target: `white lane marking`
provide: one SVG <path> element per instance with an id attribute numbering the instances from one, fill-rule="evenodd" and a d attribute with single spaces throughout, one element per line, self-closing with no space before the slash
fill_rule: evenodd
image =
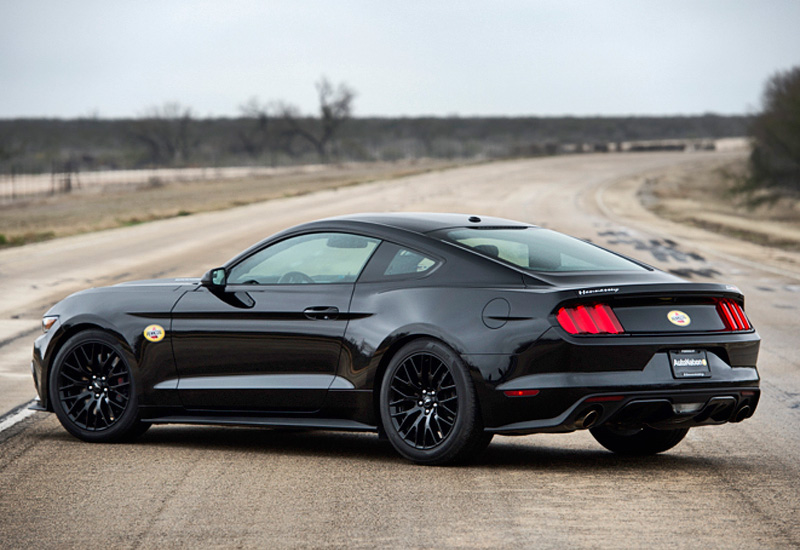
<path id="1" fill-rule="evenodd" d="M 21 407 L 21 409 L 16 412 L 6 416 L 0 423 L 0 433 L 12 427 L 18 423 L 38 412 L 27 408 L 35 404 L 35 400 L 32 400 Z"/>

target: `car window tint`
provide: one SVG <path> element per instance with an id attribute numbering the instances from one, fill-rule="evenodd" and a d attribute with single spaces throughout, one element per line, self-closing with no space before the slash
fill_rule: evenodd
<path id="1" fill-rule="evenodd" d="M 427 271 L 436 264 L 436 261 L 421 254 L 405 249 L 399 249 L 392 260 L 387 267 L 384 273 L 385 276 L 393 276 L 409 274 L 417 274 Z"/>
<path id="2" fill-rule="evenodd" d="M 485 256 L 493 258 L 533 271 L 558 272 L 585 271 L 633 271 L 646 269 L 637 263 L 587 242 L 553 231 L 540 228 L 466 228 L 442 231 L 434 234 L 443 240 L 453 242 L 472 249 Z"/>
<path id="3" fill-rule="evenodd" d="M 228 277 L 229 284 L 299 284 L 350 283 L 355 281 L 379 243 L 378 239 L 343 233 L 315 233 L 290 238 L 272 245 L 254 254 L 232 268 Z"/>

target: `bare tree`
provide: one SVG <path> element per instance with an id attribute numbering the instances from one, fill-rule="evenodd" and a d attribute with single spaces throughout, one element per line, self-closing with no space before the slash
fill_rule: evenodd
<path id="1" fill-rule="evenodd" d="M 137 140 L 144 144 L 148 151 L 151 161 L 158 163 L 176 163 L 185 162 L 189 157 L 195 145 L 190 134 L 193 115 L 191 108 L 182 106 L 179 102 L 168 102 L 161 106 L 151 107 L 144 112 L 141 117 L 132 124 L 132 133 Z"/>
<path id="2" fill-rule="evenodd" d="M 279 116 L 289 131 L 291 137 L 297 136 L 311 144 L 321 159 L 326 159 L 330 152 L 330 145 L 341 126 L 352 116 L 353 104 L 356 92 L 345 83 L 341 83 L 336 87 L 324 76 L 316 83 L 319 105 L 319 119 L 304 120 L 297 108 L 289 104 L 284 103 L 279 105 Z"/>
<path id="3" fill-rule="evenodd" d="M 251 97 L 248 101 L 240 106 L 239 110 L 244 118 L 252 120 L 252 124 L 248 127 L 238 131 L 237 136 L 239 142 L 243 150 L 252 158 L 258 158 L 267 150 L 270 144 L 271 116 L 269 104 L 262 104 L 257 97 Z"/>

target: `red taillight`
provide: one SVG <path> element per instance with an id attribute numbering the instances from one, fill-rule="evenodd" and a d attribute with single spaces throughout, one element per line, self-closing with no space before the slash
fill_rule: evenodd
<path id="1" fill-rule="evenodd" d="M 601 332 L 613 334 L 623 333 L 624 330 L 611 308 L 605 304 L 599 304 L 594 307 L 597 320 L 600 322 L 598 326 Z"/>
<path id="2" fill-rule="evenodd" d="M 721 299 L 717 301 L 717 311 L 725 326 L 725 331 L 740 331 L 751 330 L 752 326 L 746 316 L 740 305 L 736 302 L 730 299 Z"/>
<path id="3" fill-rule="evenodd" d="M 541 390 L 527 390 L 508 390 L 503 393 L 508 397 L 524 397 L 535 396 L 539 394 Z"/>
<path id="4" fill-rule="evenodd" d="M 557 316 L 557 320 L 562 328 L 570 334 L 617 334 L 624 333 L 624 329 L 611 308 L 605 304 L 597 304 L 588 306 L 582 305 L 559 309 Z"/>

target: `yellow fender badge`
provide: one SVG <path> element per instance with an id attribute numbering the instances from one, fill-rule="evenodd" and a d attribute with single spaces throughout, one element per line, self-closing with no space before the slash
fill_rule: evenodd
<path id="1" fill-rule="evenodd" d="M 691 319 L 689 315 L 679 310 L 671 310 L 667 315 L 668 319 L 672 324 L 683 327 L 687 326 L 691 323 Z"/>
<path id="2" fill-rule="evenodd" d="M 146 327 L 143 332 L 144 337 L 149 341 L 154 342 L 158 342 L 164 339 L 166 333 L 164 328 L 157 324 L 153 324 Z"/>

